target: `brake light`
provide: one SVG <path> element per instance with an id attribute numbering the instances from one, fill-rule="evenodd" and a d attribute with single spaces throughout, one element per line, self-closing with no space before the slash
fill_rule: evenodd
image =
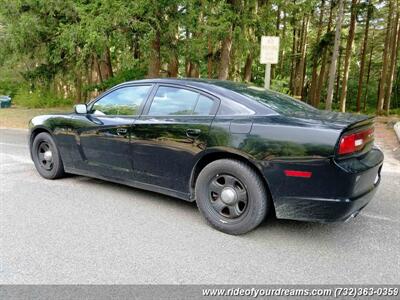
<path id="1" fill-rule="evenodd" d="M 363 149 L 366 144 L 370 142 L 374 139 L 374 135 L 373 134 L 374 130 L 373 128 L 369 128 L 369 129 L 354 133 L 347 134 L 343 136 L 342 137 L 340 141 L 338 153 L 341 155 L 351 154 L 352 153 L 357 152 Z"/>

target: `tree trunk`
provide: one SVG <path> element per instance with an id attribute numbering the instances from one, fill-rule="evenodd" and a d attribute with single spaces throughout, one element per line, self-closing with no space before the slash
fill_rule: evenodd
<path id="1" fill-rule="evenodd" d="M 322 89 L 324 85 L 324 79 L 326 70 L 327 62 L 327 56 L 328 50 L 326 47 L 323 52 L 320 71 L 318 77 L 318 84 L 316 88 L 315 97 L 315 107 L 319 107 L 320 102 L 321 98 Z M 332 2 L 331 1 L 329 16 L 327 27 L 327 31 L 325 32 L 329 33 L 331 29 L 333 14 L 334 3 Z"/>
<path id="2" fill-rule="evenodd" d="M 366 111 L 366 104 L 368 93 L 369 84 L 370 76 L 372 61 L 373 49 L 374 49 L 373 45 L 375 30 L 373 30 L 372 34 L 370 50 L 369 58 L 368 67 L 367 71 L 366 88 L 363 101 L 363 111 Z"/>
<path id="3" fill-rule="evenodd" d="M 392 23 L 393 7 L 393 1 L 389 0 L 389 10 L 387 26 L 385 41 L 385 45 L 383 53 L 382 64 L 378 94 L 377 107 L 377 114 L 382 114 L 385 95 L 386 84 L 385 79 L 387 78 L 387 74 L 389 59 L 389 51 L 388 47 L 390 40 L 390 36 Z"/>
<path id="4" fill-rule="evenodd" d="M 167 68 L 169 78 L 170 77 L 175 78 L 178 76 L 179 68 L 179 55 L 178 51 L 179 35 L 179 29 L 177 25 L 174 30 L 170 30 L 172 31 L 170 37 L 171 42 L 169 47 L 170 51 L 170 60 Z"/>
<path id="5" fill-rule="evenodd" d="M 75 103 L 81 103 L 82 101 L 82 74 L 81 70 L 77 70 L 76 75 L 75 73 L 76 78 L 75 83 L 76 92 Z"/>
<path id="6" fill-rule="evenodd" d="M 103 83 L 103 78 L 102 74 L 99 60 L 97 54 L 94 54 L 94 61 L 96 68 L 97 73 L 100 83 Z"/>
<path id="7" fill-rule="evenodd" d="M 244 69 L 244 81 L 247 82 L 251 82 L 251 78 L 252 66 L 253 58 L 251 52 L 247 55 L 247 56 Z"/>
<path id="8" fill-rule="evenodd" d="M 296 48 L 297 42 L 297 32 L 295 22 L 293 22 L 293 29 L 292 48 L 292 55 L 291 64 L 290 77 L 290 81 L 289 85 L 291 93 L 293 96 L 295 94 L 295 90 L 294 85 L 296 73 L 296 66 L 297 58 L 296 60 L 297 52 L 297 46 Z"/>
<path id="9" fill-rule="evenodd" d="M 233 35 L 233 31 L 235 26 L 235 24 L 231 24 L 226 35 L 222 41 L 220 62 L 219 66 L 218 79 L 223 80 L 227 80 L 229 77 L 229 73 L 230 61 L 232 46 Z M 237 5 L 236 0 L 227 0 L 227 4 L 231 7 L 232 11 L 232 13 L 238 13 L 236 12 L 235 11 L 235 6 Z"/>
<path id="10" fill-rule="evenodd" d="M 286 21 L 287 15 L 286 17 L 286 12 L 284 12 L 283 19 L 283 27 L 281 37 L 281 42 L 279 58 L 280 61 L 279 66 L 279 72 L 282 73 L 284 72 L 283 67 L 284 67 L 284 63 L 285 51 L 283 44 L 286 36 L 286 31 L 287 27 L 286 25 Z"/>
<path id="11" fill-rule="evenodd" d="M 352 52 L 352 47 L 355 35 L 356 21 L 357 14 L 356 7 L 358 3 L 358 0 L 352 0 L 351 9 L 351 17 L 350 22 L 349 33 L 347 41 L 345 56 L 344 68 L 342 86 L 340 98 L 340 111 L 345 113 L 346 107 L 347 84 L 349 74 L 350 66 L 350 60 Z"/>
<path id="12" fill-rule="evenodd" d="M 221 54 L 219 70 L 218 79 L 223 80 L 227 80 L 229 77 L 229 69 L 230 57 L 232 46 L 232 34 L 233 28 L 231 27 L 228 32 L 227 36 L 223 39 L 221 49 Z"/>
<path id="13" fill-rule="evenodd" d="M 332 109 L 332 103 L 334 83 L 335 79 L 337 58 L 339 49 L 341 29 L 343 16 L 343 0 L 339 0 L 339 5 L 336 26 L 336 30 L 335 35 L 334 46 L 329 73 L 328 84 L 327 98 L 326 99 L 325 107 L 328 111 Z"/>
<path id="14" fill-rule="evenodd" d="M 386 83 L 387 81 L 387 90 L 385 94 L 384 109 L 387 115 L 389 115 L 391 95 L 392 91 L 394 75 L 395 68 L 397 57 L 399 50 L 400 41 L 399 43 L 400 36 L 399 21 L 399 11 L 397 10 L 395 21 L 393 25 L 392 33 L 392 37 L 390 46 L 391 50 L 390 58 L 391 58 Z"/>
<path id="15" fill-rule="evenodd" d="M 213 70 L 213 51 L 211 39 L 212 38 L 208 37 L 208 47 L 207 64 L 207 74 L 209 79 L 210 79 L 214 76 L 212 76 Z"/>
<path id="16" fill-rule="evenodd" d="M 113 72 L 111 58 L 110 49 L 107 47 L 105 48 L 100 60 L 98 60 L 102 81 L 106 80 L 113 76 Z"/>
<path id="17" fill-rule="evenodd" d="M 134 33 L 133 35 L 132 44 L 132 54 L 134 59 L 140 59 L 140 54 L 139 39 L 138 34 Z"/>
<path id="18" fill-rule="evenodd" d="M 159 77 L 161 64 L 160 53 L 160 41 L 161 35 L 159 30 L 156 30 L 155 36 L 151 42 L 150 54 L 149 58 L 148 73 L 147 78 L 152 78 Z"/>
<path id="19" fill-rule="evenodd" d="M 169 63 L 168 64 L 168 76 L 171 77 L 176 78 L 178 75 L 179 65 L 178 56 L 177 58 L 177 53 L 173 53 Z"/>
<path id="20" fill-rule="evenodd" d="M 105 67 L 107 76 L 106 77 L 107 79 L 111 77 L 113 77 L 113 73 L 111 57 L 110 48 L 107 46 L 105 50 Z"/>
<path id="21" fill-rule="evenodd" d="M 315 96 L 317 83 L 317 79 L 318 73 L 317 75 L 318 67 L 318 56 L 315 54 L 313 58 L 312 69 L 311 85 L 310 89 L 309 100 L 311 104 L 311 105 L 316 106 Z M 320 40 L 322 32 L 324 11 L 325 0 L 321 0 L 320 11 L 318 24 L 318 28 L 316 40 L 316 44 L 318 44 Z"/>
<path id="22" fill-rule="evenodd" d="M 362 86 L 364 74 L 365 65 L 365 61 L 367 50 L 368 41 L 369 25 L 370 20 L 373 9 L 373 7 L 371 4 L 371 0 L 369 0 L 368 5 L 368 9 L 366 18 L 365 29 L 364 33 L 363 44 L 361 52 L 361 57 L 360 68 L 358 84 L 356 102 L 357 108 L 357 112 L 360 112 L 361 106 L 361 102 Z M 365 106 L 364 109 L 365 111 Z"/>
<path id="23" fill-rule="evenodd" d="M 304 16 L 303 20 L 302 29 L 300 37 L 300 45 L 299 43 L 300 49 L 300 59 L 298 62 L 298 66 L 296 72 L 295 87 L 296 87 L 295 91 L 295 95 L 300 96 L 303 94 L 304 82 L 305 78 L 305 74 L 304 69 L 305 71 L 306 53 L 306 49 L 307 34 L 309 21 L 309 17 L 308 16 Z"/>
<path id="24" fill-rule="evenodd" d="M 333 99 L 334 98 L 336 103 L 339 103 L 339 92 L 341 75 L 341 71 L 342 53 L 341 44 L 341 40 L 340 40 L 338 57 L 337 62 L 336 82 L 336 85 Z"/>

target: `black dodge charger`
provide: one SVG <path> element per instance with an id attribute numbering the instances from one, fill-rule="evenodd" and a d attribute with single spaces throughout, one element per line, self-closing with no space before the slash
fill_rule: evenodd
<path id="1" fill-rule="evenodd" d="M 282 94 L 242 84 L 225 81 L 155 79 L 127 82 L 112 88 L 87 104 L 76 105 L 74 113 L 37 116 L 30 121 L 30 142 L 31 156 L 40 175 L 48 179 L 60 178 L 66 173 L 84 175 L 161 193 L 189 201 L 196 201 L 200 212 L 214 228 L 230 234 L 243 234 L 257 227 L 269 213 L 275 213 L 277 218 L 324 222 L 342 221 L 354 216 L 367 205 L 373 196 L 379 183 L 383 157 L 382 152 L 374 146 L 373 117 L 322 111 Z"/>

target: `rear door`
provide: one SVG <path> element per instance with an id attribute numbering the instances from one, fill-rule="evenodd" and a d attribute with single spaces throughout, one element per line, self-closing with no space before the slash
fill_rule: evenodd
<path id="1" fill-rule="evenodd" d="M 184 87 L 169 85 L 159 85 L 153 91 L 152 98 L 147 104 L 141 117 L 134 124 L 132 134 L 132 139 L 134 163 L 134 174 L 135 180 L 154 185 L 187 193 L 192 169 L 199 155 L 206 147 L 209 128 L 219 105 L 219 100 L 205 93 Z"/>
<path id="2" fill-rule="evenodd" d="M 153 85 L 130 85 L 120 87 L 111 91 L 99 99 L 89 107 L 89 112 L 86 117 L 86 125 L 80 131 L 78 137 L 80 153 L 82 157 L 81 166 L 78 167 L 95 172 L 106 177 L 126 179 L 132 178 L 133 167 L 130 140 L 132 125 L 138 117 L 143 108 L 144 104 L 150 93 Z"/>

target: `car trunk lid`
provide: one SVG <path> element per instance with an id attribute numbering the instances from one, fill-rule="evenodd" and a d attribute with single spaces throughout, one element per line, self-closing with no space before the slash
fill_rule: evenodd
<path id="1" fill-rule="evenodd" d="M 290 113 L 286 113 L 286 116 L 290 116 L 296 118 L 301 119 L 307 122 L 311 122 L 322 125 L 322 126 L 342 130 L 342 131 L 367 125 L 373 123 L 373 117 L 362 115 L 347 113 L 334 112 L 319 110 L 310 110 L 308 111 L 298 111 Z"/>

